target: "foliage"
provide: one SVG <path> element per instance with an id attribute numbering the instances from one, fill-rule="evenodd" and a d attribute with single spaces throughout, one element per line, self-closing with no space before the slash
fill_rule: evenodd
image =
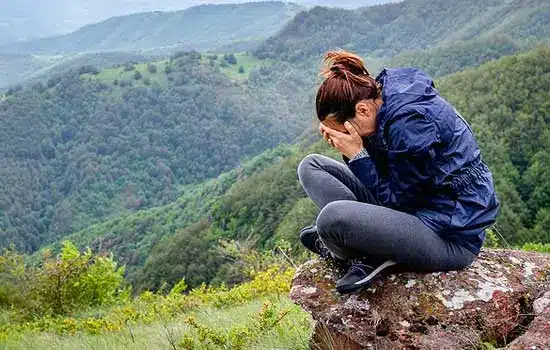
<path id="1" fill-rule="evenodd" d="M 187 267 L 177 267 L 176 261 L 186 265 L 197 266 L 204 262 L 200 260 L 201 254 L 192 254 L 186 257 L 189 261 L 182 261 L 182 257 L 171 259 L 187 249 L 184 245 L 188 238 L 177 239 L 174 234 L 181 235 L 187 238 L 186 228 L 205 219 L 212 207 L 227 191 L 235 182 L 244 180 L 256 172 L 260 172 L 295 151 L 296 148 L 282 145 L 276 148 L 243 163 L 240 167 L 202 184 L 185 186 L 181 190 L 182 194 L 176 201 L 164 206 L 121 216 L 87 228 L 74 234 L 65 237 L 81 247 L 90 246 L 94 251 L 103 252 L 113 252 L 127 267 L 128 274 L 127 279 L 133 283 L 144 283 L 149 288 L 159 288 L 163 280 L 154 278 L 149 282 L 145 282 L 145 276 L 160 276 L 170 275 L 175 279 L 167 278 L 163 282 L 174 283 L 182 277 L 176 274 L 171 274 L 170 271 L 186 271 Z M 157 252 L 169 259 L 162 268 L 169 267 L 167 271 L 156 271 L 156 263 L 163 264 L 164 259 L 156 259 Z M 208 276 L 188 277 L 190 281 L 209 282 Z M 56 243 L 50 247 L 54 252 L 60 248 L 60 244 Z M 151 270 L 145 271 L 138 270 L 145 264 Z M 209 244 L 215 245 L 214 241 L 210 239 L 209 243 L 202 243 L 202 247 Z M 151 255 L 152 249 L 158 243 L 155 253 Z M 183 246 L 174 243 L 182 242 Z M 206 236 L 200 238 L 208 240 Z M 152 259 L 147 259 L 150 254 Z"/>
<path id="2" fill-rule="evenodd" d="M 167 282 L 170 288 L 175 281 L 184 277 L 189 285 L 193 287 L 199 286 L 204 282 L 209 282 L 215 277 L 217 272 L 224 260 L 220 255 L 214 254 L 213 247 L 216 246 L 216 238 L 210 234 L 210 225 L 206 222 L 202 221 L 177 232 L 168 239 L 165 240 L 154 248 L 142 271 L 137 276 L 138 280 L 137 289 L 157 289 L 161 286 L 163 282 Z"/>
<path id="3" fill-rule="evenodd" d="M 180 347 L 185 350 L 202 349 L 245 349 L 249 348 L 250 343 L 260 341 L 265 334 L 279 327 L 282 322 L 288 314 L 288 310 L 280 310 L 272 304 L 265 302 L 259 314 L 254 317 L 245 325 L 238 325 L 232 326 L 226 334 L 224 334 L 217 330 L 198 323 L 194 317 L 190 316 L 184 321 L 188 324 L 196 331 L 198 340 L 197 342 L 191 336 L 187 335 L 182 338 L 179 343 Z"/>
<path id="4" fill-rule="evenodd" d="M 279 298 L 288 294 L 294 271 L 285 261 L 274 262 L 260 271 L 255 271 L 252 275 L 252 280 L 230 289 L 224 285 L 217 287 L 204 285 L 184 294 L 187 288 L 185 280 L 180 280 L 166 295 L 146 291 L 133 300 L 126 297 L 118 299 L 118 305 L 92 310 L 90 315 L 85 312 L 87 306 L 100 305 L 98 301 L 106 302 L 114 287 L 113 279 L 108 277 L 116 273 L 120 278 L 116 281 L 121 282 L 120 270 L 103 270 L 97 261 L 85 263 L 89 256 L 89 251 L 83 254 L 78 251 L 68 242 L 56 261 L 46 260 L 44 270 L 37 272 L 39 281 L 46 280 L 44 284 L 33 288 L 46 288 L 44 292 L 34 291 L 44 297 L 40 302 L 48 302 L 51 298 L 51 310 L 57 305 L 51 291 L 61 292 L 63 299 L 63 312 L 48 312 L 39 314 L 31 321 L 19 318 L 20 311 L 11 311 L 9 322 L 0 325 L 0 342 L 4 339 L 17 337 L 22 334 L 33 332 L 50 332 L 73 335 L 82 332 L 97 334 L 122 331 L 138 324 L 151 324 L 173 320 L 183 314 L 204 307 L 224 308 L 247 304 L 260 298 Z M 274 320 L 271 309 L 265 309 L 263 328 Z M 50 281 L 63 281 L 60 287 L 50 287 Z M 79 273 L 83 264 L 88 266 L 86 272 Z M 71 310 L 80 312 L 69 315 L 65 315 L 69 310 L 69 304 Z M 10 266 L 4 260 L 0 260 L 1 266 Z M 91 277 L 96 281 L 89 285 Z M 114 266 L 111 257 L 108 261 Z M 89 298 L 93 293 L 95 298 Z M 97 287 L 101 285 L 100 292 Z"/>
<path id="5" fill-rule="evenodd" d="M 221 336 L 225 336 L 231 328 L 258 330 L 255 323 L 250 321 L 259 318 L 263 304 L 277 305 L 278 310 L 286 312 L 286 316 L 275 328 L 270 331 L 259 333 L 247 333 L 248 339 L 259 337 L 259 341 L 249 343 L 248 349 L 273 349 L 304 350 L 308 349 L 308 340 L 313 328 L 313 323 L 309 315 L 283 295 L 280 299 L 270 296 L 259 298 L 241 305 L 228 306 L 223 308 L 215 308 L 204 305 L 196 309 L 182 310 L 182 314 L 177 315 L 172 319 L 166 318 L 146 323 L 129 321 L 119 332 L 115 330 L 95 332 L 93 328 L 73 334 L 30 331 L 19 333 L 11 333 L 8 339 L 0 343 L 9 349 L 42 350 L 78 349 L 87 348 L 111 350 L 116 349 L 126 349 L 147 350 L 152 348 L 161 349 L 182 349 L 183 340 L 187 338 L 187 343 L 198 343 L 198 337 L 194 329 L 185 323 L 186 318 L 191 316 L 202 326 L 207 327 L 213 332 Z"/>
<path id="6" fill-rule="evenodd" d="M 541 253 L 549 253 L 550 255 L 550 244 L 532 243 L 526 243 L 522 248 L 523 250 L 540 252 Z"/>
<path id="7" fill-rule="evenodd" d="M 172 59 L 166 85 L 157 87 L 152 81 L 165 74 L 150 74 L 145 64 L 136 66 L 141 75 L 151 77 L 152 87 L 144 87 L 142 79 L 132 87 L 118 80 L 118 86 L 104 83 L 103 72 L 94 77 L 80 76 L 73 72 L 52 81 L 45 86 L 36 86 L 12 92 L 0 104 L 0 189 L 4 194 L 0 201 L 0 246 L 15 245 L 28 251 L 34 251 L 44 244 L 108 218 L 127 212 L 166 204 L 176 199 L 181 185 L 197 183 L 233 168 L 245 157 L 257 154 L 280 143 L 292 140 L 309 124 L 305 116 L 307 104 L 300 94 L 295 93 L 296 87 L 288 89 L 296 81 L 283 81 L 273 85 L 273 76 L 280 73 L 276 65 L 263 69 L 261 76 L 251 74 L 245 85 L 232 82 L 217 68 L 203 63 L 199 53 L 187 53 Z"/>
<path id="8" fill-rule="evenodd" d="M 504 36 L 491 37 L 458 42 L 429 49 L 408 51 L 404 52 L 385 61 L 385 66 L 394 67 L 412 66 L 420 68 L 432 76 L 442 76 L 463 70 L 464 68 L 478 66 L 486 62 L 498 59 L 503 56 L 510 55 L 525 49 L 529 44 L 520 40 L 514 40 Z"/>
<path id="9" fill-rule="evenodd" d="M 124 276 L 124 267 L 118 267 L 111 256 L 94 256 L 89 249 L 82 253 L 70 242 L 64 242 L 63 247 L 59 255 L 55 257 L 45 254 L 40 268 L 26 266 L 22 256 L 11 250 L 5 250 L 0 257 L 0 307 L 9 308 L 17 308 L 19 315 L 25 319 L 36 316 L 55 315 L 62 315 L 85 308 L 109 304 L 119 300 L 124 295 L 122 287 Z"/>
<path id="10" fill-rule="evenodd" d="M 46 82 L 50 79 L 62 75 L 71 70 L 77 70 L 83 66 L 92 66 L 98 69 L 104 69 L 123 64 L 126 62 L 143 62 L 150 59 L 146 55 L 126 52 L 101 52 L 97 53 L 83 53 L 51 56 L 45 55 L 0 54 L 0 88 L 12 86 L 14 84 L 25 81 L 26 84 L 40 82 Z"/>
<path id="11" fill-rule="evenodd" d="M 264 42 L 255 52 L 258 57 L 285 60 L 297 63 L 304 61 L 310 62 L 312 58 L 317 59 L 327 50 L 337 48 L 347 49 L 370 56 L 390 57 L 408 50 L 419 50 L 468 40 L 490 38 L 496 36 L 507 36 L 513 39 L 550 38 L 550 32 L 546 23 L 550 9 L 544 0 L 531 1 L 528 8 L 519 0 L 505 2 L 495 1 L 482 2 L 474 0 L 451 2 L 444 0 L 422 0 L 397 2 L 379 6 L 366 8 L 355 11 L 317 7 L 299 14 L 282 30 Z"/>
<path id="12" fill-rule="evenodd" d="M 471 124 L 479 141 L 484 159 L 493 172 L 496 187 L 502 206 L 496 228 L 510 244 L 514 245 L 529 242 L 550 242 L 550 203 L 549 199 L 550 175 L 548 168 L 547 150 L 550 145 L 550 140 L 548 112 L 550 105 L 547 94 L 550 89 L 550 79 L 547 73 L 550 69 L 550 47 L 542 47 L 529 53 L 505 58 L 484 65 L 477 69 L 470 70 L 441 79 L 438 86 L 440 91 L 460 112 Z"/>

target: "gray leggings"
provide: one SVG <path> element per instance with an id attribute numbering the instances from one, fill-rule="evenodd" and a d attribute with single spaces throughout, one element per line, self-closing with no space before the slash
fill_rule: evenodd
<path id="1" fill-rule="evenodd" d="M 311 200 L 321 209 L 316 221 L 317 228 L 321 239 L 336 258 L 344 260 L 360 257 L 375 263 L 390 259 L 405 267 L 415 271 L 444 271 L 461 269 L 471 264 L 476 256 L 465 248 L 455 243 L 443 239 L 415 216 L 379 205 L 373 196 L 345 164 L 318 154 L 312 154 L 303 159 L 298 168 L 298 175 L 303 188 Z"/>

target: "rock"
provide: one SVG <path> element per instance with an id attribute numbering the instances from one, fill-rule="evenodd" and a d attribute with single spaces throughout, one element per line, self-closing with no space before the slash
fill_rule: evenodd
<path id="1" fill-rule="evenodd" d="M 312 342 L 314 349 L 475 349 L 486 343 L 510 349 L 550 350 L 550 255 L 520 251 L 500 250 L 484 250 L 474 264 L 465 270 L 442 273 L 404 273 L 389 276 L 360 292 L 350 295 L 339 295 L 335 290 L 335 281 L 341 272 L 335 267 L 323 261 L 313 260 L 300 267 L 295 275 L 290 295 L 291 299 L 312 315 L 317 322 Z"/>
<path id="2" fill-rule="evenodd" d="M 546 350 L 550 349 L 550 307 L 548 307 L 539 314 L 535 314 L 537 315 L 523 335 L 522 335 L 511 343 L 506 349 L 511 350 Z"/>

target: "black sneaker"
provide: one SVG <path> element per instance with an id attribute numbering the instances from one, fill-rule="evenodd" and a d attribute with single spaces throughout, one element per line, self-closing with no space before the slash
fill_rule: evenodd
<path id="1" fill-rule="evenodd" d="M 320 255 L 321 257 L 326 258 L 331 257 L 330 251 L 328 249 L 324 244 L 319 237 L 316 225 L 312 225 L 303 228 L 300 232 L 300 241 L 304 247 L 316 254 Z"/>
<path id="2" fill-rule="evenodd" d="M 397 264 L 394 261 L 388 260 L 380 264 L 373 266 L 360 262 L 354 262 L 343 277 L 338 280 L 336 284 L 336 288 L 339 293 L 344 294 L 353 292 L 367 286 L 377 279 L 387 275 L 391 272 L 390 268 Z"/>

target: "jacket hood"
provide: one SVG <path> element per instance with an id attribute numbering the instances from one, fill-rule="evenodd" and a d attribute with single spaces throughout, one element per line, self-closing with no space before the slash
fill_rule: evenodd
<path id="1" fill-rule="evenodd" d="M 423 71 L 415 68 L 398 68 L 396 69 L 385 69 L 377 76 L 376 81 L 382 84 L 383 103 L 377 116 L 379 125 L 383 125 L 387 121 L 399 115 L 416 110 L 421 105 L 437 96 L 437 92 L 433 80 L 426 75 Z"/>

